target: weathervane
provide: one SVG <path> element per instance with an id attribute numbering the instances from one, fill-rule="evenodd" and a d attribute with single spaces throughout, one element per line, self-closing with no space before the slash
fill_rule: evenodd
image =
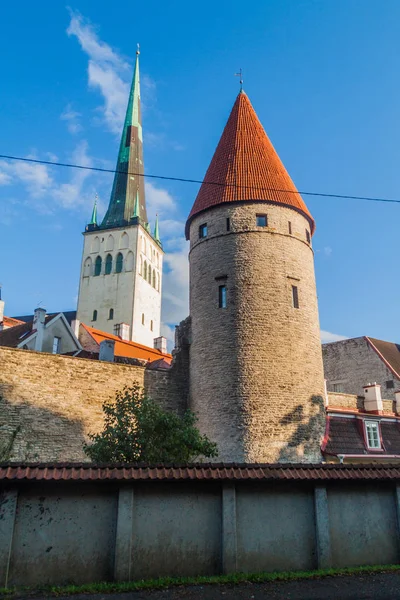
<path id="1" fill-rule="evenodd" d="M 240 78 L 239 82 L 240 84 L 240 91 L 242 91 L 243 87 L 243 75 L 241 67 L 238 73 L 235 73 L 235 76 L 239 76 Z"/>

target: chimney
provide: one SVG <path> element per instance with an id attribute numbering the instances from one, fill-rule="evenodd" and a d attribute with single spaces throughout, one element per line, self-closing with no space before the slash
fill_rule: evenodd
<path id="1" fill-rule="evenodd" d="M 383 409 L 383 405 L 381 395 L 381 386 L 375 382 L 373 384 L 369 384 L 363 388 L 365 397 L 364 402 L 364 408 L 366 411 L 377 412 L 381 412 Z"/>
<path id="2" fill-rule="evenodd" d="M 162 353 L 165 354 L 167 353 L 167 339 L 163 336 L 159 336 L 161 337 L 154 338 L 154 348 L 158 350 Z"/>
<path id="3" fill-rule="evenodd" d="M 34 350 L 40 352 L 42 351 L 43 343 L 44 331 L 46 315 L 46 309 L 38 307 L 34 312 L 34 316 L 32 328 L 32 332 L 36 330 L 37 334 L 35 340 Z"/>
<path id="4" fill-rule="evenodd" d="M 71 328 L 73 331 L 76 337 L 79 338 L 80 321 L 76 319 L 75 319 L 71 321 Z"/>
<path id="5" fill-rule="evenodd" d="M 120 323 L 114 325 L 114 335 L 115 335 L 121 338 L 122 340 L 126 341 L 130 341 L 130 326 L 126 323 Z"/>
<path id="6" fill-rule="evenodd" d="M 400 414 L 400 390 L 396 391 L 395 392 L 395 409 L 397 414 Z"/>
<path id="7" fill-rule="evenodd" d="M 106 340 L 108 339 L 104 340 L 100 343 L 99 360 L 102 361 L 114 362 L 114 353 L 115 341 L 113 340 Z"/>

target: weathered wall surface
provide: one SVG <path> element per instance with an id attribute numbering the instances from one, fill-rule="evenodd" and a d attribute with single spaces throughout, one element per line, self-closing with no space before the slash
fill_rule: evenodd
<path id="1" fill-rule="evenodd" d="M 330 409 L 339 408 L 357 411 L 365 411 L 365 397 L 354 394 L 350 394 L 333 392 L 328 392 L 328 406 Z M 388 399 L 382 399 L 383 407 L 383 413 L 392 414 L 396 411 L 396 402 Z"/>
<path id="2" fill-rule="evenodd" d="M 190 347 L 190 407 L 199 415 L 199 427 L 218 443 L 220 454 L 218 460 L 254 462 L 297 461 L 321 461 L 320 444 L 324 429 L 324 385 L 313 255 L 311 246 L 307 239 L 308 221 L 300 214 L 288 208 L 261 202 L 217 206 L 195 217 L 190 225 L 190 311 L 192 323 L 192 343 Z M 218 308 L 218 291 L 221 284 L 227 285 L 227 308 Z M 268 227 L 256 227 L 256 216 L 260 212 L 268 216 Z M 292 286 L 298 287 L 299 308 L 293 307 Z M 199 239 L 199 225 L 207 223 L 207 237 Z M 230 218 L 230 230 L 226 226 L 226 219 Z"/>
<path id="3" fill-rule="evenodd" d="M 314 484 L 310 482 L 248 482 L 244 484 L 221 481 L 181 482 L 90 482 L 25 482 L 17 480 L 0 491 L 0 586 L 83 583 L 97 581 L 123 581 L 172 575 L 183 576 L 207 574 L 324 568 L 374 564 L 396 564 L 400 559 L 398 517 L 396 511 L 400 498 L 397 482 L 341 481 Z"/>
<path id="4" fill-rule="evenodd" d="M 324 369 L 328 392 L 334 391 L 334 384 L 340 385 L 342 392 L 349 394 L 363 395 L 363 386 L 376 382 L 382 386 L 381 391 L 382 397 L 391 400 L 395 400 L 394 391 L 400 387 L 400 383 L 363 337 L 324 344 L 322 346 Z M 394 381 L 394 388 L 387 388 L 386 381 Z"/>
<path id="5" fill-rule="evenodd" d="M 113 363 L 0 347 L 0 456 L 3 460 L 34 461 L 87 461 L 88 457 L 83 452 L 83 443 L 88 440 L 88 433 L 95 433 L 102 429 L 102 406 L 104 401 L 115 397 L 117 391 L 136 382 L 145 386 L 150 396 L 172 410 L 178 410 L 180 398 L 174 397 L 174 385 L 170 385 L 171 371 L 147 370 L 143 367 Z"/>

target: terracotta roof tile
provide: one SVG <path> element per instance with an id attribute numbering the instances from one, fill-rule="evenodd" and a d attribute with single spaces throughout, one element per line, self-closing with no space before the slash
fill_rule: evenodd
<path id="1" fill-rule="evenodd" d="M 261 480 L 265 481 L 284 480 L 295 481 L 356 479 L 361 480 L 369 479 L 378 480 L 400 480 L 400 465 L 361 464 L 357 465 L 319 464 L 220 464 L 214 463 L 175 465 L 95 465 L 88 463 L 76 464 L 70 463 L 48 464 L 26 464 L 6 463 L 0 465 L 0 481 L 28 480 L 33 481 L 114 481 L 119 480 L 126 481 L 147 480 L 160 481 L 227 480 L 236 481 Z"/>
<path id="2" fill-rule="evenodd" d="M 316 226 L 311 215 L 263 128 L 246 94 L 242 91 L 237 98 L 193 206 L 186 224 L 186 236 L 189 240 L 189 227 L 191 219 L 197 214 L 212 207 L 226 202 L 245 201 L 245 200 L 270 202 L 288 206 L 309 218 L 312 234 Z"/>
<path id="3" fill-rule="evenodd" d="M 143 359 L 149 361 L 154 361 L 162 359 L 166 361 L 172 360 L 171 354 L 164 354 L 159 350 L 142 345 L 132 341 L 123 340 L 119 337 L 93 328 L 81 323 L 81 325 L 92 337 L 98 344 L 107 339 L 115 341 L 115 357 L 121 357 Z M 161 368 L 167 368 L 165 365 Z"/>

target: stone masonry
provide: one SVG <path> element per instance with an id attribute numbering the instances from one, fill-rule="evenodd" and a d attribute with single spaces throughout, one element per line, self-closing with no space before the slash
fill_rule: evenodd
<path id="1" fill-rule="evenodd" d="M 394 392 L 400 388 L 400 382 L 374 351 L 364 337 L 360 337 L 322 345 L 325 376 L 327 381 L 327 388 L 329 392 L 335 391 L 335 385 L 339 386 L 341 391 L 348 394 L 363 395 L 363 387 L 369 383 L 376 382 L 382 386 L 382 396 L 388 399 L 395 400 Z M 389 381 L 394 382 L 392 387 L 386 386 Z"/>
<path id="2" fill-rule="evenodd" d="M 198 415 L 200 429 L 219 445 L 219 460 L 253 462 L 300 461 L 321 461 L 320 443 L 324 430 L 324 384 L 318 313 L 312 248 L 308 240 L 309 222 L 303 215 L 286 207 L 259 201 L 220 205 L 195 216 L 190 224 L 190 305 L 192 340 L 190 351 L 190 406 Z M 218 308 L 218 289 L 221 284 L 227 285 L 227 309 Z M 268 227 L 256 227 L 256 214 L 267 214 Z M 292 285 L 298 287 L 299 309 L 293 307 Z M 207 222 L 207 237 L 199 239 L 199 226 Z M 230 231 L 225 225 L 230 218 Z"/>
<path id="3" fill-rule="evenodd" d="M 173 395 L 176 388 L 174 378 L 175 370 L 148 370 L 141 366 L 128 365 L 0 347 L 0 459 L 19 461 L 88 461 L 87 457 L 83 451 L 83 443 L 88 441 L 88 434 L 100 431 L 103 423 L 102 408 L 103 402 L 114 397 L 117 391 L 136 382 L 144 386 L 150 396 L 170 410 L 182 410 L 186 407 Z M 177 382 L 181 381 L 178 375 Z"/>

